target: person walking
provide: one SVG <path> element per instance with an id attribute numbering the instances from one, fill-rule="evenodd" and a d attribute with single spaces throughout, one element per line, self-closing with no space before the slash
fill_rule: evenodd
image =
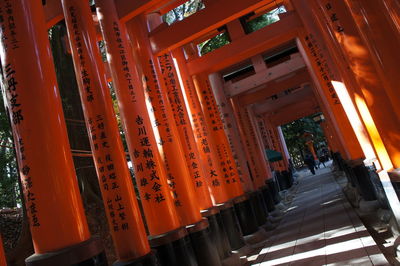
<path id="1" fill-rule="evenodd" d="M 315 161 L 312 155 L 313 154 L 308 153 L 305 157 L 304 162 L 307 166 L 313 175 L 315 175 L 315 167 L 316 169 Z"/>

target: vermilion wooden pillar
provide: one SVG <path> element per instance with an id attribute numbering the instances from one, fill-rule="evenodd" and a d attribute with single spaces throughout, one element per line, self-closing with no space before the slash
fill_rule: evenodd
<path id="1" fill-rule="evenodd" d="M 332 133 L 330 128 L 327 122 L 325 121 L 324 121 L 320 123 L 320 126 L 323 131 L 325 137 L 327 141 L 328 145 L 330 151 L 337 152 L 338 150 L 337 146 L 339 145 L 337 143 L 335 137 Z"/>
<path id="2" fill-rule="evenodd" d="M 395 18 L 394 13 L 399 11 L 400 4 L 395 5 L 394 2 L 389 0 L 385 1 L 351 1 L 345 0 L 344 2 L 348 8 L 359 33 L 359 36 L 368 51 L 370 55 L 369 59 L 373 63 L 381 82 L 380 89 L 384 89 L 398 118 L 400 117 L 400 97 L 398 91 L 398 85 L 400 82 L 400 70 L 397 66 L 400 59 L 400 54 L 396 52 L 400 44 L 400 32 L 396 28 L 396 24 L 400 21 L 399 17 Z"/>
<path id="3" fill-rule="evenodd" d="M 199 98 L 205 118 L 205 121 L 209 129 L 211 138 L 214 144 L 224 176 L 223 181 L 225 183 L 228 195 L 233 199 L 243 195 L 243 191 L 239 176 L 227 138 L 223 129 L 223 126 L 211 87 L 209 80 L 207 75 L 203 74 L 201 75 L 197 75 L 193 77 L 197 94 Z"/>
<path id="4" fill-rule="evenodd" d="M 186 106 L 183 97 L 178 75 L 170 53 L 165 53 L 157 57 L 161 72 L 160 76 L 163 80 L 171 108 L 171 111 L 174 117 L 176 127 L 179 138 L 182 144 L 183 151 L 190 174 L 190 178 L 193 183 L 194 190 L 196 193 L 196 198 L 200 204 L 201 209 L 206 212 L 213 212 L 211 208 L 212 204 L 210 195 L 208 192 L 208 184 L 206 183 L 204 170 L 195 141 Z M 199 265 L 220 265 L 220 260 L 216 248 L 216 243 L 211 241 L 209 231 L 206 227 L 208 224 L 203 222 L 189 228 L 192 237 L 192 241 Z M 200 237 L 208 240 L 199 241 Z M 204 218 L 203 221 L 209 220 Z"/>
<path id="5" fill-rule="evenodd" d="M 257 231 L 258 227 L 253 208 L 251 208 L 250 202 L 244 194 L 239 178 L 236 166 L 224 131 L 223 126 L 207 75 L 202 75 L 201 78 L 192 77 L 194 85 L 193 97 L 198 97 L 199 106 L 203 113 L 204 117 L 204 125 L 208 128 L 211 145 L 214 149 L 218 164 L 220 168 L 220 174 L 222 181 L 221 185 L 223 186 L 231 200 L 224 203 L 221 207 L 221 214 L 224 224 L 227 225 L 227 233 L 232 249 L 241 249 L 245 244 L 241 234 L 248 235 Z M 195 56 L 193 47 L 188 46 L 184 49 L 188 56 Z M 239 217 L 239 221 L 242 231 L 242 233 L 235 220 Z"/>
<path id="6" fill-rule="evenodd" d="M 170 53 L 166 53 L 158 57 L 161 70 L 161 74 L 163 81 L 166 86 L 169 102 L 174 116 L 175 122 L 184 153 L 188 169 L 189 169 L 191 178 L 195 189 L 200 208 L 206 210 L 212 207 L 212 203 L 206 179 L 206 173 L 196 144 L 187 109 L 184 100 L 179 80 L 172 57 Z"/>
<path id="7" fill-rule="evenodd" d="M 396 123 L 397 118 L 394 114 L 393 109 L 385 92 L 377 89 L 384 85 L 372 63 L 369 53 L 362 41 L 349 12 L 343 1 L 328 4 L 323 1 L 311 1 L 310 6 L 316 20 L 313 26 L 324 39 L 336 66 L 339 70 L 345 84 L 353 101 L 357 106 L 365 126 L 368 131 L 377 154 L 382 165 L 392 164 L 385 159 L 388 152 L 392 161 L 397 158 L 398 153 L 396 136 L 392 135 L 388 136 L 388 132 L 393 132 L 398 131 L 400 126 Z M 386 106 L 386 108 L 379 108 L 379 106 Z M 356 46 L 358 49 L 352 49 Z M 352 71 L 348 71 L 349 67 Z M 382 118 L 385 117 L 386 121 Z"/>
<path id="8" fill-rule="evenodd" d="M 223 126 L 217 105 L 212 90 L 210 82 L 206 74 L 200 74 L 193 77 L 194 82 L 197 94 L 199 98 L 203 112 L 205 116 L 205 120 L 210 132 L 211 137 L 216 149 L 222 169 L 224 172 L 224 180 L 228 193 L 235 204 L 235 208 L 243 234 L 248 235 L 255 233 L 258 229 L 258 225 L 254 210 L 249 199 L 244 193 L 239 178 L 237 168 L 224 131 Z"/>
<path id="9" fill-rule="evenodd" d="M 166 88 L 159 80 L 158 75 L 159 67 L 157 61 L 154 60 L 152 56 L 149 42 L 146 35 L 146 26 L 144 17 L 138 17 L 127 24 L 131 40 L 134 44 L 134 50 L 138 61 L 141 65 L 141 70 L 143 75 L 143 88 L 145 88 L 145 93 L 149 114 L 152 120 L 153 127 L 156 133 L 156 139 L 162 159 L 166 167 L 170 185 L 174 198 L 176 208 L 183 225 L 188 225 L 193 224 L 201 220 L 200 210 L 187 166 L 171 108 L 167 96 Z"/>
<path id="10" fill-rule="evenodd" d="M 367 28 L 364 32 L 360 32 L 345 1 L 336 1 L 332 3 L 317 0 L 319 1 L 311 1 L 316 5 L 312 8 L 318 17 L 320 27 L 324 35 L 325 40 L 330 44 L 329 48 L 334 58 L 336 63 L 340 69 L 346 85 L 343 90 L 347 88 L 347 92 L 356 105 L 369 135 L 379 162 L 384 171 L 392 171 L 392 167 L 398 168 L 400 162 L 399 141 L 399 135 L 393 132 L 400 132 L 399 117 L 394 114 L 397 108 L 392 105 L 388 92 L 393 93 L 389 83 L 390 78 L 386 78 L 386 74 L 380 75 L 383 66 L 390 67 L 386 57 L 385 64 L 380 58 L 378 63 L 376 56 L 385 56 L 374 50 L 372 54 L 367 46 L 373 46 L 370 40 L 363 41 L 362 35 L 368 35 Z M 398 207 L 398 199 L 394 195 L 393 189 L 392 185 L 387 183 L 387 176 L 380 173 L 381 181 L 390 205 L 397 221 L 400 222 L 400 211 Z M 391 49 L 386 46 L 377 49 Z M 364 20 L 368 21 L 367 15 L 365 15 Z M 374 63 L 382 64 L 377 67 Z M 356 4 L 354 3 L 353 12 Z M 398 178 L 399 175 L 393 175 Z M 366 10 L 362 13 L 366 14 Z"/>
<path id="11" fill-rule="evenodd" d="M 140 73 L 142 76 L 142 86 L 144 90 L 148 107 L 148 111 L 151 118 L 155 132 L 160 154 L 166 167 L 172 192 L 175 198 L 175 205 L 183 225 L 188 229 L 191 242 L 188 243 L 188 247 L 193 248 L 198 262 L 206 261 L 205 264 L 212 264 L 219 263 L 219 259 L 211 246 L 213 245 L 206 236 L 208 224 L 207 220 L 202 218 L 192 179 L 185 158 L 184 153 L 175 122 L 174 115 L 171 109 L 168 97 L 168 90 L 173 90 L 173 84 L 169 82 L 165 84 L 160 77 L 165 69 L 152 54 L 150 43 L 147 37 L 148 33 L 145 16 L 138 16 L 127 23 L 127 27 L 130 38 L 133 45 L 134 55 L 141 68 Z M 191 256 L 188 251 L 186 254 L 180 254 L 178 249 L 174 254 L 176 258 L 181 259 L 185 256 Z M 165 246 L 158 246 L 158 243 L 151 241 L 152 245 L 156 247 L 160 251 L 167 247 Z M 164 262 L 172 264 L 171 259 L 165 256 Z M 198 243 L 202 241 L 203 246 Z"/>
<path id="12" fill-rule="evenodd" d="M 176 61 L 182 83 L 182 91 L 186 107 L 188 112 L 196 143 L 206 174 L 206 179 L 211 198 L 215 207 L 202 214 L 210 220 L 211 237 L 216 244 L 220 258 L 224 259 L 230 256 L 230 249 L 240 247 L 244 241 L 239 241 L 237 247 L 230 245 L 220 210 L 229 204 L 229 197 L 226 191 L 223 181 L 223 175 L 216 155 L 216 151 L 212 142 L 210 134 L 206 124 L 204 116 L 194 85 L 192 78 L 188 74 L 185 57 L 182 49 L 178 48 L 171 53 Z"/>
<path id="13" fill-rule="evenodd" d="M 99 263 L 104 263 L 102 252 L 102 246 L 100 242 L 91 240 L 82 204 L 69 145 L 56 78 L 41 0 L 29 0 L 15 1 L 7 0 L 0 3 L 1 27 L 1 59 L 6 105 L 10 118 L 13 134 L 22 187 L 35 251 L 34 255 L 25 260 L 28 265 L 55 265 L 63 263 L 79 265 L 86 260 L 98 259 Z M 68 252 L 71 256 L 65 257 Z"/>
<path id="14" fill-rule="evenodd" d="M 173 53 L 174 58 L 176 58 L 179 67 L 180 73 L 184 87 L 182 91 L 183 91 L 184 96 L 195 138 L 198 149 L 203 162 L 206 162 L 205 167 L 207 175 L 206 179 L 208 184 L 211 197 L 213 201 L 214 205 L 226 203 L 229 199 L 229 198 L 223 182 L 223 175 L 217 158 L 215 149 L 211 139 L 210 133 L 207 127 L 204 116 L 194 85 L 193 81 L 187 72 L 184 55 L 182 49 L 176 49 Z"/>
<path id="15" fill-rule="evenodd" d="M 257 201 L 253 201 L 253 206 L 259 226 L 265 223 L 267 215 L 264 211 L 268 210 L 267 206 L 274 206 L 273 202 L 267 202 L 271 199 L 270 197 L 266 198 L 265 195 L 269 193 L 267 185 L 267 180 L 271 180 L 272 176 L 264 151 L 264 145 L 260 142 L 248 115 L 248 112 L 245 112 L 243 107 L 239 103 L 237 98 L 231 98 L 230 103 L 233 114 L 231 115 L 236 118 L 238 125 L 238 130 L 243 143 L 244 143 L 245 152 L 247 156 L 250 170 L 252 174 L 252 179 L 255 190 L 254 194 Z"/>
<path id="16" fill-rule="evenodd" d="M 307 35 L 305 34 L 298 39 L 298 45 L 309 70 L 315 82 L 318 92 L 325 102 L 326 107 L 333 115 L 339 132 L 342 137 L 341 140 L 345 149 L 346 153 L 341 155 L 348 159 L 357 159 L 363 157 L 363 153 L 344 111 L 340 101 L 337 96 L 331 82 L 329 81 L 340 79 L 329 66 L 327 62 L 327 52 L 321 48 L 321 44 L 315 38 L 315 32 L 314 32 Z M 325 67 L 322 68 L 317 65 L 323 63 Z"/>
<path id="17" fill-rule="evenodd" d="M 250 192 L 254 191 L 254 187 L 252 182 L 247 164 L 247 161 L 243 152 L 240 152 L 243 150 L 238 128 L 236 123 L 233 109 L 224 92 L 223 81 L 221 75 L 218 73 L 214 73 L 209 75 L 209 79 L 218 108 L 220 116 L 224 126 L 224 130 L 229 142 L 232 153 L 235 159 L 238 170 L 243 186 L 244 192 Z"/>
<path id="18" fill-rule="evenodd" d="M 271 146 L 270 147 L 271 149 L 276 151 L 281 152 L 280 148 L 279 139 L 277 135 L 275 130 L 275 126 L 272 123 L 269 117 L 269 114 L 265 114 L 263 119 L 265 128 L 266 128 L 268 138 Z M 284 164 L 282 160 L 276 162 L 274 162 L 273 165 L 275 168 L 274 170 L 278 171 L 282 171 L 286 170 Z"/>
<path id="19" fill-rule="evenodd" d="M 92 151 L 104 204 L 105 209 L 118 260 L 125 262 L 130 262 L 149 254 L 150 249 L 127 164 L 126 158 L 119 132 L 117 123 L 105 74 L 104 66 L 98 49 L 95 28 L 88 2 L 77 0 L 63 0 L 62 2 L 78 85 Z M 145 209 L 158 208 L 168 218 L 175 213 L 168 196 L 166 181 L 161 179 L 157 186 L 159 190 L 154 192 L 146 199 L 143 192 L 143 205 Z M 174 229 L 179 225 L 177 220 L 167 219 L 162 222 L 148 220 L 148 228 L 159 233 Z M 141 137 L 144 142 L 148 134 L 140 116 L 137 116 L 135 122 L 140 129 Z M 157 207 L 164 204 L 164 208 Z"/>
<path id="20" fill-rule="evenodd" d="M 242 137 L 244 143 L 246 143 L 250 158 L 249 162 L 250 162 L 253 175 L 253 182 L 254 186 L 258 189 L 263 187 L 266 183 L 267 177 L 271 176 L 270 170 L 265 159 L 265 156 L 260 147 L 260 143 L 258 143 L 258 139 L 252 126 L 249 116 L 249 114 L 245 107 L 242 106 L 241 107 L 237 99 L 232 99 L 232 101 L 234 110 L 241 129 Z"/>

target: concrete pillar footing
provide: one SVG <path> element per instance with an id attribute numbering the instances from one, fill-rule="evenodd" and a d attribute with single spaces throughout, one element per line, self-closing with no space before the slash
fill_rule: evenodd
<path id="1" fill-rule="evenodd" d="M 122 262 L 124 261 L 117 261 L 113 263 L 113 266 L 156 266 L 160 265 L 160 262 L 158 260 L 155 249 L 154 251 L 153 249 L 150 253 L 143 256 L 132 261 Z"/>
<path id="2" fill-rule="evenodd" d="M 83 265 L 90 265 L 97 266 L 106 265 L 107 262 L 102 243 L 100 239 L 94 237 L 83 242 L 54 252 L 50 252 L 42 254 L 35 254 L 27 258 L 25 262 L 27 266 L 42 266 L 65 265 L 74 265 L 78 266 Z"/>

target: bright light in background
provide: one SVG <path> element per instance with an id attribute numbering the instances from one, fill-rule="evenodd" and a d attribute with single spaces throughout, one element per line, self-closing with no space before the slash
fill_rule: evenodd
<path id="1" fill-rule="evenodd" d="M 345 86 L 342 82 L 335 81 L 331 81 L 334 88 L 340 100 L 351 125 L 359 142 L 367 161 L 368 160 L 372 161 L 376 158 L 375 153 L 362 123 L 359 117 L 355 107 L 347 90 Z M 376 165 L 377 168 L 380 168 L 380 165 Z"/>
<path id="2" fill-rule="evenodd" d="M 369 133 L 373 143 L 379 159 L 382 165 L 382 166 L 385 170 L 389 170 L 393 168 L 390 158 L 384 145 L 375 124 L 373 119 L 364 100 L 358 95 L 356 93 L 355 98 L 356 104 L 358 108 Z"/>

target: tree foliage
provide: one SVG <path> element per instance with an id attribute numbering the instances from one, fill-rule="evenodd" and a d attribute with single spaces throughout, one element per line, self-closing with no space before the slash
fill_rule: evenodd
<path id="1" fill-rule="evenodd" d="M 231 43 L 229 35 L 227 32 L 223 32 L 208 40 L 200 44 L 199 45 L 200 54 L 203 55 L 204 55 L 227 44 Z"/>
<path id="2" fill-rule="evenodd" d="M 285 8 L 282 6 L 280 7 L 275 9 L 262 15 L 255 18 L 245 23 L 245 29 L 246 33 L 250 33 L 258 30 L 279 20 L 279 18 L 278 14 L 286 12 Z"/>
<path id="3" fill-rule="evenodd" d="M 10 208 L 17 207 L 17 204 L 21 204 L 18 181 L 19 176 L 17 170 L 17 165 L 13 145 L 13 141 L 12 134 L 8 117 L 5 110 L 3 101 L 3 97 L 0 97 L 0 208 Z"/>
<path id="4" fill-rule="evenodd" d="M 305 148 L 306 150 L 305 140 L 302 136 L 305 132 L 309 132 L 313 135 L 314 145 L 317 149 L 321 146 L 326 145 L 326 141 L 321 128 L 312 118 L 312 116 L 308 116 L 294 121 L 282 126 L 282 130 L 287 146 L 290 155 L 292 159 L 295 166 L 299 166 L 303 164 L 304 154 Z"/>
<path id="5" fill-rule="evenodd" d="M 166 23 L 170 25 L 177 21 L 180 21 L 189 16 L 204 8 L 205 7 L 202 1 L 203 0 L 189 0 L 183 4 L 173 9 L 167 13 L 163 16 L 163 19 Z"/>

